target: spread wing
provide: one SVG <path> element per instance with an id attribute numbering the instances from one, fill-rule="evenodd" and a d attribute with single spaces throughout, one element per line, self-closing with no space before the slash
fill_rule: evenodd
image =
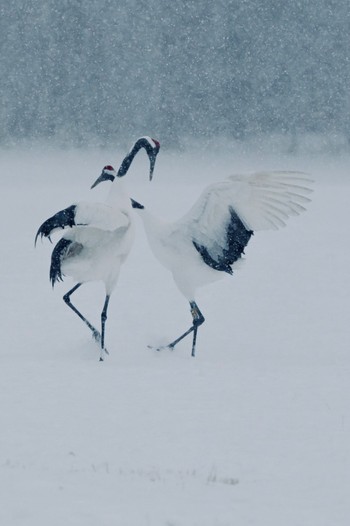
<path id="1" fill-rule="evenodd" d="M 177 227 L 185 230 L 187 236 L 191 237 L 194 245 L 201 255 L 204 262 L 214 268 L 232 273 L 231 265 L 240 258 L 254 230 L 275 229 L 283 227 L 290 216 L 298 215 L 305 210 L 305 206 L 309 201 L 311 179 L 307 175 L 297 172 L 271 172 L 269 173 L 256 173 L 249 175 L 237 175 L 229 177 L 226 181 L 216 183 L 206 188 L 189 212 L 177 223 Z"/>
<path id="2" fill-rule="evenodd" d="M 234 175 L 229 178 L 228 198 L 245 225 L 253 230 L 261 230 L 278 229 L 285 226 L 289 217 L 298 215 L 306 210 L 305 206 L 310 202 L 309 194 L 313 191 L 310 187 L 313 182 L 309 175 L 299 172 L 259 172 L 248 176 Z"/>
<path id="3" fill-rule="evenodd" d="M 103 203 L 98 203 L 80 202 L 56 213 L 56 214 L 48 219 L 40 226 L 36 235 L 35 242 L 36 243 L 38 236 L 51 238 L 49 237 L 58 230 L 63 229 L 77 227 L 86 227 L 98 229 L 106 231 L 112 231 L 118 228 L 128 226 L 130 220 L 127 213 L 109 206 Z"/>

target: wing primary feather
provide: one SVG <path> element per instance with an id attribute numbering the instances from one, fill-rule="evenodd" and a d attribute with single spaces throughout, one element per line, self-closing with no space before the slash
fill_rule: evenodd
<path id="1" fill-rule="evenodd" d="M 272 210 L 279 214 L 280 214 L 285 218 L 287 219 L 291 213 L 294 214 L 294 210 L 290 208 L 287 204 L 276 200 L 268 199 L 264 199 L 263 201 L 262 199 L 262 204 L 266 204 L 267 208 Z"/>

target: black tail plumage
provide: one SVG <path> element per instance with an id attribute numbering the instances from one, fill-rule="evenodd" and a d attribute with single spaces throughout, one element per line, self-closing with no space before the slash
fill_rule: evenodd
<path id="1" fill-rule="evenodd" d="M 196 249 L 200 254 L 205 264 L 216 270 L 226 272 L 230 274 L 233 273 L 231 265 L 239 259 L 244 254 L 244 250 L 253 234 L 253 231 L 247 230 L 237 214 L 231 206 L 230 208 L 230 220 L 227 226 L 226 235 L 226 242 L 222 250 L 221 254 L 217 254 L 215 259 L 210 254 L 208 248 L 200 244 L 193 240 L 193 243 Z"/>
<path id="2" fill-rule="evenodd" d="M 59 281 L 63 281 L 63 277 L 61 267 L 62 260 L 67 253 L 68 253 L 69 247 L 72 243 L 72 241 L 62 238 L 56 245 L 53 250 L 51 258 L 50 275 L 50 280 L 53 288 L 55 283 Z"/>

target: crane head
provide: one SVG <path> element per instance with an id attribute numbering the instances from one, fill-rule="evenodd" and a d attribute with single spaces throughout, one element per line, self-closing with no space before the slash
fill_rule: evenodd
<path id="1" fill-rule="evenodd" d="M 101 174 L 91 187 L 92 190 L 95 187 L 100 183 L 107 180 L 114 181 L 115 178 L 117 174 L 116 173 L 114 169 L 111 165 L 106 165 L 103 169 Z"/>
<path id="2" fill-rule="evenodd" d="M 157 156 L 160 149 L 160 144 L 158 140 L 152 138 L 147 136 L 143 136 L 138 139 L 123 160 L 117 173 L 117 177 L 123 177 L 127 172 L 136 154 L 143 148 L 146 152 L 150 162 L 150 166 L 149 177 L 150 181 L 152 180 L 154 168 Z"/>

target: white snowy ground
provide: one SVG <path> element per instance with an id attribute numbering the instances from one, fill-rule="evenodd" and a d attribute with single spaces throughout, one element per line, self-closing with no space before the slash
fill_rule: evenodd
<path id="1" fill-rule="evenodd" d="M 54 151 L 44 150 L 8 151 L 0 153 L 1 193 L 1 312 L 2 333 L 0 356 L 0 525 L 10 526 L 347 526 L 350 522 L 350 429 L 349 212 L 350 190 L 349 158 L 315 156 L 304 159 L 229 153 L 219 159 L 194 149 L 190 156 L 160 152 L 152 184 L 147 182 L 147 157 L 140 153 L 128 175 L 130 194 L 164 217 L 176 218 L 185 212 L 205 185 L 233 173 L 269 169 L 296 169 L 310 172 L 316 181 L 313 200 L 307 213 L 290 221 L 286 230 L 256 234 L 247 249 L 245 268 L 199 292 L 197 301 L 207 320 L 199 331 L 197 358 L 190 357 L 190 341 L 183 341 L 173 353 L 149 351 L 147 344 L 169 341 L 190 325 L 190 310 L 167 273 L 152 256 L 145 241 L 142 226 L 138 222 L 137 241 L 110 304 L 106 338 L 111 356 L 103 363 L 85 325 L 65 306 L 61 296 L 73 285 L 69 278 L 52 292 L 47 276 L 52 245 L 46 242 L 33 246 L 34 236 L 42 220 L 79 199 L 103 199 L 109 186 L 88 190 L 105 163 L 119 164 L 123 153 Z M 102 284 L 88 284 L 75 294 L 74 301 L 97 324 L 104 297 Z"/>

